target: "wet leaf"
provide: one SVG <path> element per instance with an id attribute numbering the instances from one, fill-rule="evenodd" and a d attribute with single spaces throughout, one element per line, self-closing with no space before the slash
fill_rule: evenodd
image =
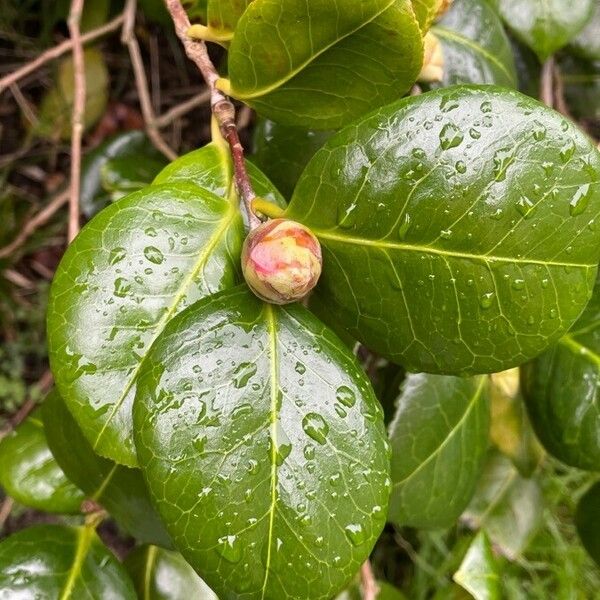
<path id="1" fill-rule="evenodd" d="M 121 600 L 135 600 L 136 596 L 130 579 L 124 569 L 109 550 L 104 546 L 91 527 L 72 527 L 60 525 L 42 525 L 24 529 L 0 542 L 0 598 L 40 598 L 68 600 L 78 600 L 84 598 L 117 598 Z"/>
<path id="2" fill-rule="evenodd" d="M 50 359 L 59 392 L 96 453 L 127 466 L 136 466 L 131 427 L 131 408 L 136 386 L 136 378 L 151 344 L 175 314 L 198 299 L 234 285 L 238 275 L 240 250 L 245 231 L 232 183 L 229 159 L 212 144 L 173 163 L 156 178 L 159 183 L 132 194 L 109 206 L 86 225 L 65 253 L 53 280 L 48 311 L 48 332 Z M 257 191 L 266 187 L 264 176 L 259 176 L 256 187 Z"/>
<path id="3" fill-rule="evenodd" d="M 462 375 L 501 371 L 535 357 L 560 338 L 577 319 L 591 294 L 600 257 L 600 228 L 594 225 L 600 211 L 600 155 L 588 138 L 559 115 L 517 92 L 491 87 L 462 86 L 408 98 L 383 108 L 335 135 L 315 155 L 301 177 L 285 216 L 309 225 L 321 242 L 325 266 L 317 291 L 341 325 L 366 346 L 410 370 Z"/>
<path id="4" fill-rule="evenodd" d="M 49 396 L 44 404 L 43 415 L 49 446 L 57 462 L 72 481 L 85 491 L 88 497 L 104 507 L 120 525 L 141 543 L 152 543 L 165 547 L 172 547 L 170 539 L 163 525 L 151 504 L 141 472 L 137 469 L 127 468 L 95 454 L 58 394 L 54 391 Z"/>
<path id="5" fill-rule="evenodd" d="M 459 569 L 453 576 L 454 581 L 466 590 L 477 600 L 496 600 L 501 598 L 500 569 L 497 561 L 493 553 L 491 545 L 487 535 L 482 531 L 475 537 L 468 550 Z"/>
<path id="6" fill-rule="evenodd" d="M 488 445 L 489 413 L 486 377 L 464 379 L 447 376 L 419 374 L 406 377 L 397 404 L 397 412 L 389 428 L 392 451 L 392 490 L 388 520 L 398 525 L 408 525 L 420 528 L 441 528 L 450 526 L 456 521 L 471 499 L 482 467 Z"/>
<path id="7" fill-rule="evenodd" d="M 472 529 L 482 529 L 497 549 L 509 559 L 514 560 L 520 556 L 536 532 L 543 518 L 544 504 L 541 490 L 536 478 L 527 479 L 520 476 L 511 460 L 492 450 L 470 505 L 461 518 Z"/>
<path id="8" fill-rule="evenodd" d="M 579 33 L 590 18 L 595 0 L 492 0 L 493 4 L 497 7 L 503 19 L 519 39 L 535 51 L 542 62 L 566 45 Z"/>
<path id="9" fill-rule="evenodd" d="M 331 136 L 333 132 L 307 130 L 295 127 L 284 126 L 267 120 L 260 120 L 255 129 L 254 136 L 254 153 L 251 159 L 273 182 L 286 198 L 290 198 L 297 182 L 302 172 L 314 154 Z"/>
<path id="10" fill-rule="evenodd" d="M 0 443 L 0 484 L 8 495 L 21 504 L 47 512 L 64 513 L 78 513 L 84 497 L 83 493 L 68 479 L 57 463 L 48 447 L 39 409 L 23 422 Z"/>
<path id="11" fill-rule="evenodd" d="M 440 40 L 444 61 L 442 86 L 447 86 L 460 83 L 493 84 L 509 87 L 516 87 L 517 80 L 514 60 L 510 44 L 498 15 L 486 0 L 455 0 L 449 11 L 432 29 L 432 33 Z"/>
<path id="12" fill-rule="evenodd" d="M 127 557 L 124 564 L 134 584 L 138 597 L 147 600 L 218 600 L 218 598 L 194 571 L 179 553 L 163 549 L 156 546 L 146 545 L 134 549 Z"/>
<path id="13" fill-rule="evenodd" d="M 540 440 L 548 451 L 560 460 L 572 466 L 600 472 L 600 281 L 596 286 L 592 300 L 571 331 L 560 340 L 558 344 L 522 368 L 522 387 L 531 421 Z"/>
<path id="14" fill-rule="evenodd" d="M 579 536 L 584 546 L 589 554 L 600 567 L 600 482 L 597 482 L 583 495 L 578 504 L 575 520 Z"/>
<path id="15" fill-rule="evenodd" d="M 154 346 L 142 370 L 134 407 L 136 447 L 150 491 L 177 548 L 219 596 L 272 599 L 287 598 L 325 600 L 341 590 L 369 554 L 384 525 L 389 489 L 389 457 L 381 410 L 361 368 L 342 342 L 299 304 L 279 307 L 262 303 L 243 286 L 199 301 L 171 322 Z"/>
<path id="16" fill-rule="evenodd" d="M 354 0 L 318 0 L 308 3 L 303 0 L 254 0 L 239 20 L 229 52 L 229 82 L 223 82 L 223 89 L 256 109 L 262 116 L 287 125 L 318 129 L 336 129 L 370 110 L 397 99 L 414 83 L 420 71 L 423 55 L 421 33 L 409 0 L 364 0 L 359 3 Z"/>

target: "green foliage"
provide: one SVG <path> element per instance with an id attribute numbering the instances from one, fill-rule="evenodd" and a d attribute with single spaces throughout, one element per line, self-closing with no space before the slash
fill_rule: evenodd
<path id="1" fill-rule="evenodd" d="M 580 500 L 577 508 L 576 519 L 577 529 L 583 544 L 596 563 L 600 566 L 600 484 L 598 481 L 590 488 Z"/>
<path id="2" fill-rule="evenodd" d="M 301 306 L 277 307 L 259 301 L 246 289 L 238 288 L 198 302 L 170 322 L 143 365 L 134 406 L 135 436 L 140 461 L 154 501 L 178 549 L 217 593 L 269 598 L 285 597 L 327 599 L 339 590 L 367 557 L 384 524 L 389 488 L 389 461 L 381 411 L 362 371 L 344 345 Z"/>
<path id="3" fill-rule="evenodd" d="M 482 531 L 475 538 L 469 548 L 458 571 L 453 576 L 454 581 L 469 592 L 477 600 L 496 600 L 501 598 L 499 566 L 492 550 L 490 542 L 486 534 Z"/>

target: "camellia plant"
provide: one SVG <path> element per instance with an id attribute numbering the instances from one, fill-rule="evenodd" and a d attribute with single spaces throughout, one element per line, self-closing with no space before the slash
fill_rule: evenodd
<path id="1" fill-rule="evenodd" d="M 179 595 L 144 595 L 139 597 L 326 600 L 334 597 L 401 598 L 401 592 L 385 584 L 369 586 L 369 563 L 356 590 L 348 589 L 388 524 L 427 531 L 461 525 L 475 532 L 456 563 L 449 595 L 459 588 L 479 599 L 500 597 L 499 556 L 515 560 L 534 528 L 510 522 L 511 501 L 538 505 L 541 492 L 532 479 L 546 451 L 568 466 L 600 471 L 600 322 L 597 268 L 600 261 L 600 152 L 573 120 L 517 90 L 517 68 L 504 25 L 543 62 L 599 21 L 594 0 L 561 3 L 530 0 L 398 0 L 208 0 L 204 22 L 191 25 L 179 0 L 166 0 L 176 31 L 212 91 L 212 142 L 169 163 L 145 186 L 110 203 L 91 218 L 67 249 L 52 281 L 47 321 L 50 361 L 56 387 L 40 409 L 0 446 L 3 486 L 23 503 L 60 513 L 87 513 L 84 526 L 48 525 L 23 530 L 0 543 L 0 597 L 133 598 L 159 584 L 148 574 L 159 564 L 180 587 Z M 105 510 L 141 544 L 122 566 L 95 536 Z M 11 467 L 19 436 L 31 440 L 30 451 L 44 454 L 46 471 L 35 494 L 20 484 L 23 472 Z M 596 532 L 600 498 L 596 485 L 582 500 L 577 519 L 585 546 L 600 561 Z M 256 153 L 249 162 L 243 157 L 231 97 L 258 113 Z M 221 77 L 208 56 L 206 43 L 219 43 L 227 52 Z M 509 493 L 502 515 L 495 501 Z M 394 381 L 378 389 L 385 370 Z"/>

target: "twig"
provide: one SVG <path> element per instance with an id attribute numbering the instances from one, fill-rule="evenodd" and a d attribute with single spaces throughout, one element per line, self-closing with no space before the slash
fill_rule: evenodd
<path id="1" fill-rule="evenodd" d="M 12 84 L 38 69 L 50 61 L 58 58 L 72 49 L 73 45 L 73 39 L 68 39 L 56 46 L 45 51 L 36 58 L 13 72 L 0 79 L 0 94 Z M 86 44 L 93 41 L 118 29 L 122 24 L 124 20 L 124 15 L 120 14 L 112 20 L 99 28 L 92 30 L 81 36 L 81 43 Z"/>
<path id="2" fill-rule="evenodd" d="M 240 141 L 235 120 L 235 109 L 232 102 L 216 87 L 219 75 L 210 58 L 204 41 L 191 39 L 187 33 L 191 25 L 187 15 L 180 0 L 165 0 L 166 6 L 174 22 L 176 33 L 183 45 L 189 59 L 193 61 L 200 71 L 211 92 L 211 109 L 219 125 L 223 136 L 229 144 L 233 163 L 236 187 L 241 198 L 246 212 L 250 229 L 257 227 L 261 222 L 253 211 L 251 203 L 255 196 L 245 165 L 243 146 Z"/>
<path id="3" fill-rule="evenodd" d="M 554 58 L 551 57 L 543 64 L 540 79 L 540 100 L 552 109 L 554 106 L 554 87 L 553 83 L 554 75 Z"/>
<path id="4" fill-rule="evenodd" d="M 125 16 L 121 40 L 123 44 L 127 46 L 132 64 L 140 105 L 148 136 L 156 148 L 161 152 L 170 160 L 176 159 L 177 155 L 162 137 L 156 124 L 156 120 L 148 87 L 148 83 L 141 54 L 140 48 L 134 31 L 137 1 L 135 0 L 127 0 L 124 12 Z"/>
<path id="5" fill-rule="evenodd" d="M 85 111 L 86 95 L 85 63 L 81 39 L 80 24 L 84 0 L 72 0 L 68 21 L 69 32 L 73 43 L 74 93 L 72 119 L 70 185 L 69 217 L 68 226 L 68 241 L 69 243 L 77 236 L 80 226 L 79 203 L 81 164 L 81 145 L 83 130 L 83 120 Z"/>
<path id="6" fill-rule="evenodd" d="M 155 123 L 156 127 L 163 128 L 171 124 L 176 119 L 186 114 L 195 108 L 204 104 L 210 100 L 211 94 L 210 90 L 206 89 L 197 95 L 177 105 L 159 117 L 156 118 Z"/>
<path id="7" fill-rule="evenodd" d="M 59 194 L 43 209 L 30 219 L 28 219 L 19 233 L 12 242 L 0 249 L 0 259 L 8 257 L 27 241 L 27 240 L 38 228 L 42 226 L 63 206 L 69 201 L 70 195 L 70 190 L 65 190 Z"/>
<path id="8" fill-rule="evenodd" d="M 22 112 L 24 116 L 30 124 L 34 127 L 39 123 L 38 117 L 34 108 L 28 100 L 24 96 L 21 91 L 17 83 L 11 83 L 10 88 L 11 92 L 14 98 Z"/>
<path id="9" fill-rule="evenodd" d="M 0 507 L 0 531 L 3 531 L 4 525 L 12 510 L 14 503 L 13 499 L 7 496 L 3 501 Z"/>
<path id="10" fill-rule="evenodd" d="M 363 564 L 360 571 L 361 577 L 362 594 L 363 600 L 376 600 L 379 589 L 373 573 L 370 561 L 367 559 Z"/>
<path id="11" fill-rule="evenodd" d="M 555 63 L 554 70 L 554 93 L 556 109 L 565 116 L 573 120 L 573 116 L 571 114 L 565 99 L 564 86 L 563 78 L 559 66 Z"/>

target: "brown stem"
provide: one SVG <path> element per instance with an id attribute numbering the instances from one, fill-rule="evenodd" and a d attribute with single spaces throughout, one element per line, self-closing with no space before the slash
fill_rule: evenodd
<path id="1" fill-rule="evenodd" d="M 552 109 L 554 106 L 554 87 L 553 83 L 554 77 L 554 58 L 551 57 L 543 64 L 540 79 L 540 100 Z"/>
<path id="2" fill-rule="evenodd" d="M 13 499 L 7 495 L 0 506 L 0 533 L 3 529 L 4 525 L 12 510 L 14 503 Z"/>
<path id="3" fill-rule="evenodd" d="M 210 90 L 211 96 L 211 109 L 219 125 L 223 137 L 229 144 L 233 162 L 236 187 L 244 205 L 250 230 L 256 227 L 261 223 L 253 211 L 251 203 L 255 196 L 245 165 L 243 148 L 240 142 L 235 120 L 235 109 L 232 103 L 223 92 L 217 89 L 216 85 L 219 75 L 210 58 L 204 41 L 191 39 L 187 33 L 191 25 L 187 15 L 180 0 L 165 0 L 165 3 L 174 23 L 176 32 L 185 49 L 188 58 L 196 64 Z"/>
<path id="4" fill-rule="evenodd" d="M 360 571 L 361 577 L 362 592 L 363 600 L 376 600 L 379 589 L 373 573 L 370 561 L 368 559 L 363 564 Z"/>
<path id="5" fill-rule="evenodd" d="M 68 234 L 69 244 L 79 232 L 79 206 L 81 159 L 81 145 L 83 130 L 83 119 L 85 110 L 86 88 L 84 56 L 80 30 L 80 24 L 83 7 L 83 0 L 72 0 L 68 21 L 69 30 L 72 42 L 74 77 L 74 96 L 72 120 L 70 187 Z"/>
<path id="6" fill-rule="evenodd" d="M 151 99 L 146 75 L 139 45 L 136 37 L 134 31 L 136 11 L 137 4 L 136 0 L 127 0 L 124 12 L 125 17 L 121 40 L 123 44 L 127 46 L 132 64 L 136 87 L 147 134 L 154 146 L 170 160 L 175 160 L 178 156 L 162 137 L 156 123 L 156 119 Z"/>
<path id="7" fill-rule="evenodd" d="M 42 53 L 38 57 L 11 73 L 0 79 L 0 93 L 22 78 L 43 66 L 48 62 L 61 56 L 72 49 L 73 45 L 73 39 L 68 39 L 56 46 Z M 81 43 L 86 44 L 112 32 L 117 30 L 122 24 L 125 16 L 122 14 L 116 17 L 111 21 L 96 29 L 92 30 L 81 36 Z"/>
<path id="8" fill-rule="evenodd" d="M 195 108 L 208 102 L 211 96 L 210 90 L 206 89 L 195 96 L 175 106 L 155 120 L 155 123 L 158 128 L 163 128 L 170 124 L 176 119 L 186 114 Z"/>

